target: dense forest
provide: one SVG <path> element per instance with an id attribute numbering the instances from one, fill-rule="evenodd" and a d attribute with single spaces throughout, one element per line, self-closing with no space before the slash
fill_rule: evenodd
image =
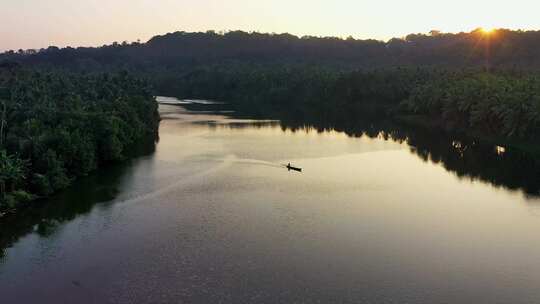
<path id="1" fill-rule="evenodd" d="M 540 31 L 515 31 L 500 29 L 489 33 L 479 29 L 468 33 L 447 34 L 436 31 L 387 41 L 344 39 L 329 37 L 298 37 L 287 34 L 265 34 L 236 31 L 224 33 L 207 32 L 203 33 L 177 32 L 155 37 L 144 43 L 117 43 L 93 48 L 49 47 L 45 49 L 8 51 L 0 55 L 0 97 L 2 112 L 0 136 L 1 198 L 2 206 L 10 206 L 38 195 L 46 195 L 66 186 L 73 178 L 86 174 L 106 162 L 123 158 L 127 147 L 146 135 L 156 133 L 158 117 L 153 95 L 166 95 L 187 98 L 214 99 L 229 102 L 238 112 L 263 117 L 328 122 L 390 119 L 405 124 L 439 129 L 500 144 L 511 145 L 540 154 L 540 62 Z"/>
<path id="2" fill-rule="evenodd" d="M 147 42 L 119 43 L 93 48 L 50 47 L 45 49 L 10 51 L 0 54 L 0 61 L 45 70 L 63 70 L 86 73 L 128 71 L 138 76 L 147 78 L 155 88 L 154 93 L 189 98 L 211 98 L 231 102 L 239 109 L 262 115 L 275 110 L 322 113 L 337 116 L 363 113 L 373 115 L 398 114 L 408 122 L 421 119 L 429 126 L 437 125 L 449 130 L 500 138 L 532 139 L 538 132 L 538 76 L 536 71 L 540 69 L 540 57 L 536 51 L 540 46 L 540 31 L 516 31 L 501 29 L 489 32 L 478 29 L 468 33 L 450 34 L 432 30 L 429 34 L 413 34 L 387 41 L 347 39 L 331 37 L 298 37 L 288 34 L 268 34 L 237 31 L 218 33 L 211 31 L 200 33 L 177 32 L 154 37 Z"/>
<path id="3" fill-rule="evenodd" d="M 288 116 L 303 117 L 308 120 L 314 117 L 319 120 L 336 121 L 342 119 L 393 119 L 403 123 L 440 128 L 449 132 L 479 137 L 503 144 L 518 144 L 538 153 L 537 141 L 540 135 L 540 74 L 534 72 L 468 70 L 454 70 L 427 68 L 400 68 L 350 72 L 342 72 L 318 68 L 260 68 L 230 69 L 216 68 L 198 70 L 188 74 L 177 84 L 175 91 L 182 97 L 187 96 L 231 101 L 238 111 L 260 116 L 273 116 L 282 120 Z"/>
<path id="4" fill-rule="evenodd" d="M 74 178 L 85 175 L 106 163 L 123 159 L 128 154 L 128 148 L 140 140 L 147 138 L 152 140 L 156 138 L 159 118 L 157 111 L 157 105 L 147 83 L 132 77 L 126 73 L 110 74 L 80 74 L 56 71 L 47 72 L 4 64 L 0 70 L 0 211 L 13 208 L 19 203 L 29 201 L 41 196 L 46 196 L 69 185 Z"/>
<path id="5" fill-rule="evenodd" d="M 83 70 L 107 70 L 113 68 L 121 68 L 148 73 L 161 72 L 163 77 L 170 72 L 190 71 L 195 67 L 217 64 L 272 64 L 299 65 L 306 64 L 352 70 L 401 66 L 435 66 L 451 68 L 482 67 L 532 69 L 540 69 L 540 59 L 536 52 L 540 47 L 540 31 L 516 31 L 501 29 L 489 33 L 478 29 L 468 33 L 459 33 L 455 34 L 432 31 L 428 34 L 412 34 L 402 38 L 395 38 L 388 41 L 345 39 L 333 37 L 299 37 L 288 34 L 269 34 L 234 31 L 221 34 L 211 31 L 204 33 L 177 32 L 154 37 L 145 43 L 136 42 L 132 43 L 124 42 L 94 48 L 84 47 L 73 48 L 69 47 L 61 49 L 53 46 L 38 50 L 28 50 L 8 51 L 0 55 L 0 60 L 7 59 L 17 60 L 26 64 L 69 68 Z"/>

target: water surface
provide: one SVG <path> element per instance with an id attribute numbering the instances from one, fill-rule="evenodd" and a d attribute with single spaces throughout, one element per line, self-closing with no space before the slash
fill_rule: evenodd
<path id="1" fill-rule="evenodd" d="M 0 302 L 5 303 L 534 303 L 540 301 L 540 201 L 535 194 L 537 184 L 515 170 L 500 149 L 471 163 L 463 142 L 436 140 L 429 150 L 420 138 L 374 133 L 370 136 L 316 128 L 294 127 L 275 121 L 243 120 L 212 114 L 190 112 L 177 105 L 161 105 L 160 139 L 154 153 L 108 169 L 84 180 L 35 209 L 2 226 L 0 272 Z M 304 168 L 303 174 L 289 172 L 280 165 L 289 162 Z M 506 168 L 511 168 L 513 178 L 509 178 Z"/>

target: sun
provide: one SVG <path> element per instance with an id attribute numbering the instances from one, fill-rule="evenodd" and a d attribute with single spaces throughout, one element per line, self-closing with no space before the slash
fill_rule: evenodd
<path id="1" fill-rule="evenodd" d="M 491 27 L 482 27 L 481 30 L 481 32 L 487 35 L 492 34 L 494 31 L 495 33 L 495 28 Z"/>

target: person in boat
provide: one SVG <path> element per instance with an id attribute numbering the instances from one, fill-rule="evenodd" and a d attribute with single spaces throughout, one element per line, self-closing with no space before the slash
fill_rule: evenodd
<path id="1" fill-rule="evenodd" d="M 289 171 L 293 170 L 296 171 L 301 172 L 302 170 L 303 169 L 292 166 L 289 162 L 286 167 L 288 170 Z"/>

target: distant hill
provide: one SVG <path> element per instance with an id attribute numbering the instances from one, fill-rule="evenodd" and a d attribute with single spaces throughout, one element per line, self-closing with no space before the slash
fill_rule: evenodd
<path id="1" fill-rule="evenodd" d="M 540 69 L 540 31 L 516 31 L 501 29 L 488 34 L 480 29 L 467 33 L 450 34 L 433 31 L 429 34 L 412 34 L 402 39 L 392 39 L 388 41 L 345 39 L 330 37 L 299 37 L 288 34 L 267 34 L 236 31 L 220 34 L 211 31 L 203 33 L 176 32 L 154 37 L 145 43 L 119 43 L 93 48 L 61 48 L 51 47 L 39 50 L 11 51 L 0 54 L 0 61 L 11 60 L 25 65 L 59 67 L 71 69 L 94 71 L 117 69 L 125 69 L 148 73 L 156 71 L 188 71 L 196 67 L 219 64 L 255 64 L 259 65 L 276 64 L 312 64 L 341 69 L 368 69 L 401 66 L 433 66 L 449 68 L 480 67 L 507 69 Z"/>

